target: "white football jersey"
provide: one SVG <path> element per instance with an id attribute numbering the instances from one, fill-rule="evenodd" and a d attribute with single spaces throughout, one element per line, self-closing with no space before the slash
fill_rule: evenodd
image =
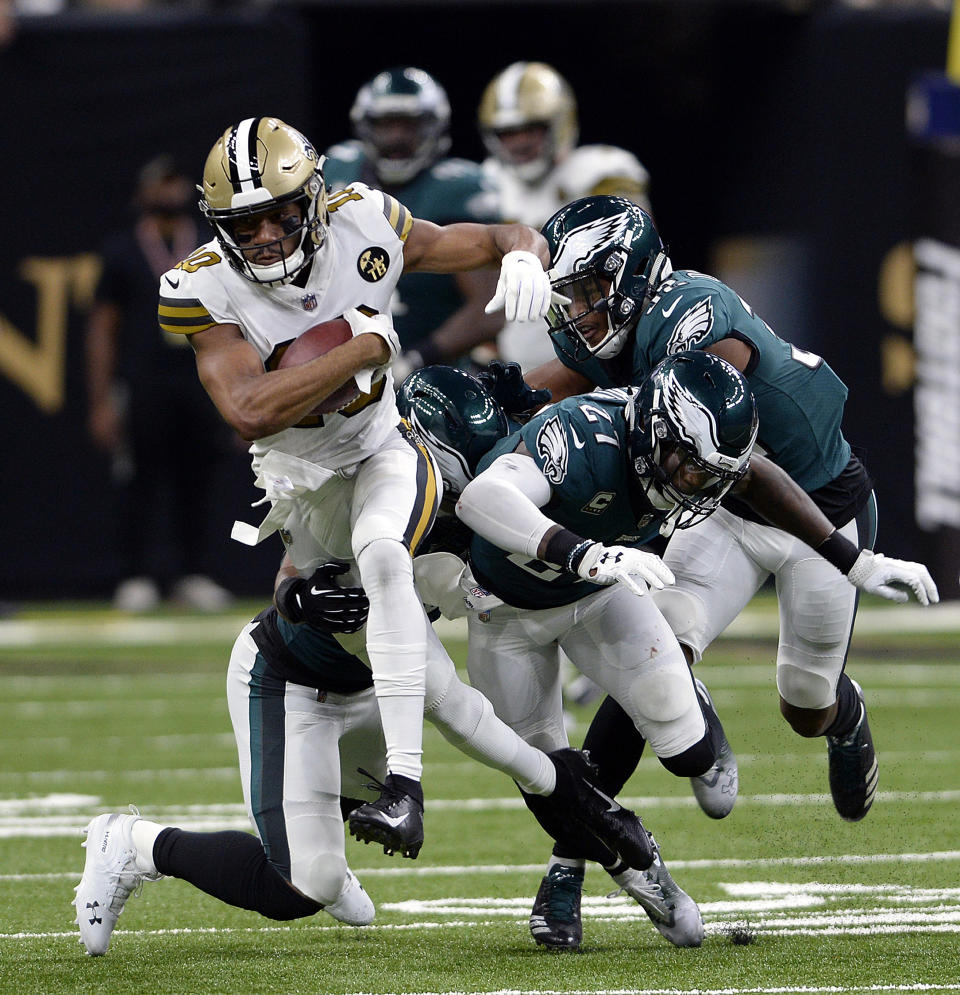
<path id="1" fill-rule="evenodd" d="M 338 317 L 351 308 L 363 307 L 389 314 L 389 302 L 403 268 L 403 246 L 414 219 L 395 198 L 359 183 L 330 196 L 327 238 L 314 255 L 304 287 L 291 284 L 269 288 L 253 283 L 234 270 L 213 239 L 161 277 L 159 315 L 160 326 L 168 332 L 191 334 L 218 324 L 237 324 L 246 340 L 254 346 L 268 371 L 275 368 L 282 348 L 311 326 Z M 377 451 L 400 420 L 396 406 L 392 375 L 389 371 L 364 394 L 336 413 L 308 417 L 297 425 L 255 441 L 250 448 L 256 469 L 260 458 L 270 450 L 278 450 L 333 470 L 349 467 Z"/>
<path id="2" fill-rule="evenodd" d="M 492 156 L 483 163 L 484 173 L 499 192 L 501 213 L 505 220 L 526 224 L 539 230 L 554 213 L 565 205 L 580 198 L 596 194 L 618 194 L 629 198 L 646 210 L 650 210 L 648 196 L 649 174 L 637 158 L 625 149 L 606 145 L 587 145 L 576 148 L 542 179 L 533 184 L 525 183 Z"/>
<path id="3" fill-rule="evenodd" d="M 651 210 L 648 198 L 649 173 L 636 157 L 625 149 L 606 145 L 586 145 L 576 148 L 541 180 L 531 184 L 523 181 L 492 156 L 483 163 L 483 170 L 494 187 L 499 191 L 501 215 L 507 221 L 523 223 L 539 230 L 560 208 L 573 201 L 590 195 L 603 194 L 625 196 L 646 210 Z M 528 371 L 554 358 L 555 354 L 544 324 L 536 327 L 528 323 L 506 322 L 497 339 L 498 352 L 503 360 L 518 362 L 524 371 Z"/>

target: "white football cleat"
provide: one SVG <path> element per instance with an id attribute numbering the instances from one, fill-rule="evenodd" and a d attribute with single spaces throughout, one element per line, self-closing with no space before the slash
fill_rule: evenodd
<path id="1" fill-rule="evenodd" d="M 699 909 L 695 901 L 676 884 L 664 865 L 656 842 L 651 833 L 650 840 L 655 853 L 653 865 L 643 872 L 630 868 L 612 878 L 621 888 L 607 897 L 613 897 L 624 891 L 642 907 L 659 932 L 676 947 L 700 947 L 704 936 L 704 925 Z"/>
<path id="2" fill-rule="evenodd" d="M 736 757 L 726 737 L 707 688 L 700 679 L 695 679 L 695 685 L 698 695 L 711 716 L 710 724 L 713 734 L 720 738 L 719 747 L 715 763 L 702 775 L 690 778 L 692 789 L 700 808 L 711 818 L 722 819 L 732 811 L 738 795 L 738 767 Z"/>
<path id="3" fill-rule="evenodd" d="M 359 880 L 351 870 L 347 868 L 345 881 L 340 893 L 335 902 L 324 906 L 324 910 L 331 916 L 339 921 L 350 925 L 359 926 L 369 925 L 375 918 L 375 907 Z"/>
<path id="4" fill-rule="evenodd" d="M 86 839 L 83 845 L 87 851 L 83 875 L 77 888 L 74 902 L 81 941 L 90 956 L 99 956 L 106 953 L 118 918 L 131 894 L 138 890 L 143 880 L 158 880 L 163 876 L 158 873 L 145 873 L 138 868 L 130 830 L 140 817 L 138 813 L 127 815 L 114 813 L 97 816 L 86 827 Z"/>

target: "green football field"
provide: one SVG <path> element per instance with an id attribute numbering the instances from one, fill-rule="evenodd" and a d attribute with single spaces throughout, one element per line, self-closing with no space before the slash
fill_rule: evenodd
<path id="1" fill-rule="evenodd" d="M 865 687 L 880 764 L 880 788 L 874 808 L 859 825 L 842 822 L 828 798 L 825 745 L 794 736 L 778 715 L 773 663 L 775 608 L 762 596 L 700 666 L 740 761 L 741 793 L 731 817 L 715 823 L 698 811 L 686 781 L 674 778 L 647 754 L 622 796 L 653 830 L 675 878 L 700 904 L 708 933 L 701 949 L 673 949 L 629 899 L 609 896 L 614 885 L 599 868 L 589 868 L 584 893 L 584 945 L 579 954 L 548 954 L 530 939 L 526 919 L 549 853 L 549 842 L 522 806 L 512 782 L 457 753 L 428 725 L 425 738 L 426 843 L 418 861 L 387 858 L 376 848 L 348 841 L 348 859 L 378 907 L 375 925 L 357 930 L 324 915 L 283 925 L 223 905 L 176 879 L 147 884 L 125 909 L 107 956 L 89 959 L 78 942 L 71 899 L 83 867 L 82 828 L 92 815 L 134 804 L 151 820 L 196 829 L 247 828 L 223 686 L 228 652 L 245 614 L 203 617 L 171 613 L 127 620 L 91 606 L 39 607 L 0 622 L 0 993 L 10 993 L 551 993 L 555 992 L 732 995 L 960 990 L 960 632 L 957 605 L 926 610 L 865 605 L 847 670 Z M 571 741 L 580 745 L 591 710 L 574 709 Z M 446 640 L 460 663 L 464 645 L 454 631 Z"/>

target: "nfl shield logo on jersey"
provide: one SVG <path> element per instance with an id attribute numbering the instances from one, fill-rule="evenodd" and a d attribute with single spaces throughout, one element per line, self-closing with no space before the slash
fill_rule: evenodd
<path id="1" fill-rule="evenodd" d="M 301 305 L 305 311 L 311 311 L 316 309 L 318 303 L 315 293 L 308 293 L 301 298 Z"/>

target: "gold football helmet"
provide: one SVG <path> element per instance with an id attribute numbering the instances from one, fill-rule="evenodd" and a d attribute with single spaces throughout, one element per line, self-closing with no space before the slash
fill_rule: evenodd
<path id="1" fill-rule="evenodd" d="M 488 152 L 524 181 L 532 183 L 542 178 L 554 165 L 575 147 L 578 137 L 578 121 L 576 100 L 569 84 L 556 70 L 542 62 L 516 62 L 494 77 L 483 93 L 478 114 L 480 132 Z M 539 125 L 547 127 L 547 135 L 542 152 L 535 160 L 521 163 L 514 161 L 500 140 L 500 133 Z"/>
<path id="2" fill-rule="evenodd" d="M 246 279 L 265 286 L 276 286 L 288 283 L 306 266 L 326 237 L 327 207 L 321 159 L 312 145 L 301 133 L 276 118 L 260 117 L 246 119 L 226 130 L 208 155 L 204 170 L 200 210 L 213 227 L 220 246 L 231 265 Z M 285 234 L 277 243 L 299 234 L 298 247 L 279 261 L 264 265 L 257 265 L 245 255 L 235 236 L 234 227 L 237 220 L 275 210 L 292 202 L 301 208 L 301 219 L 288 218 L 283 221 Z"/>

